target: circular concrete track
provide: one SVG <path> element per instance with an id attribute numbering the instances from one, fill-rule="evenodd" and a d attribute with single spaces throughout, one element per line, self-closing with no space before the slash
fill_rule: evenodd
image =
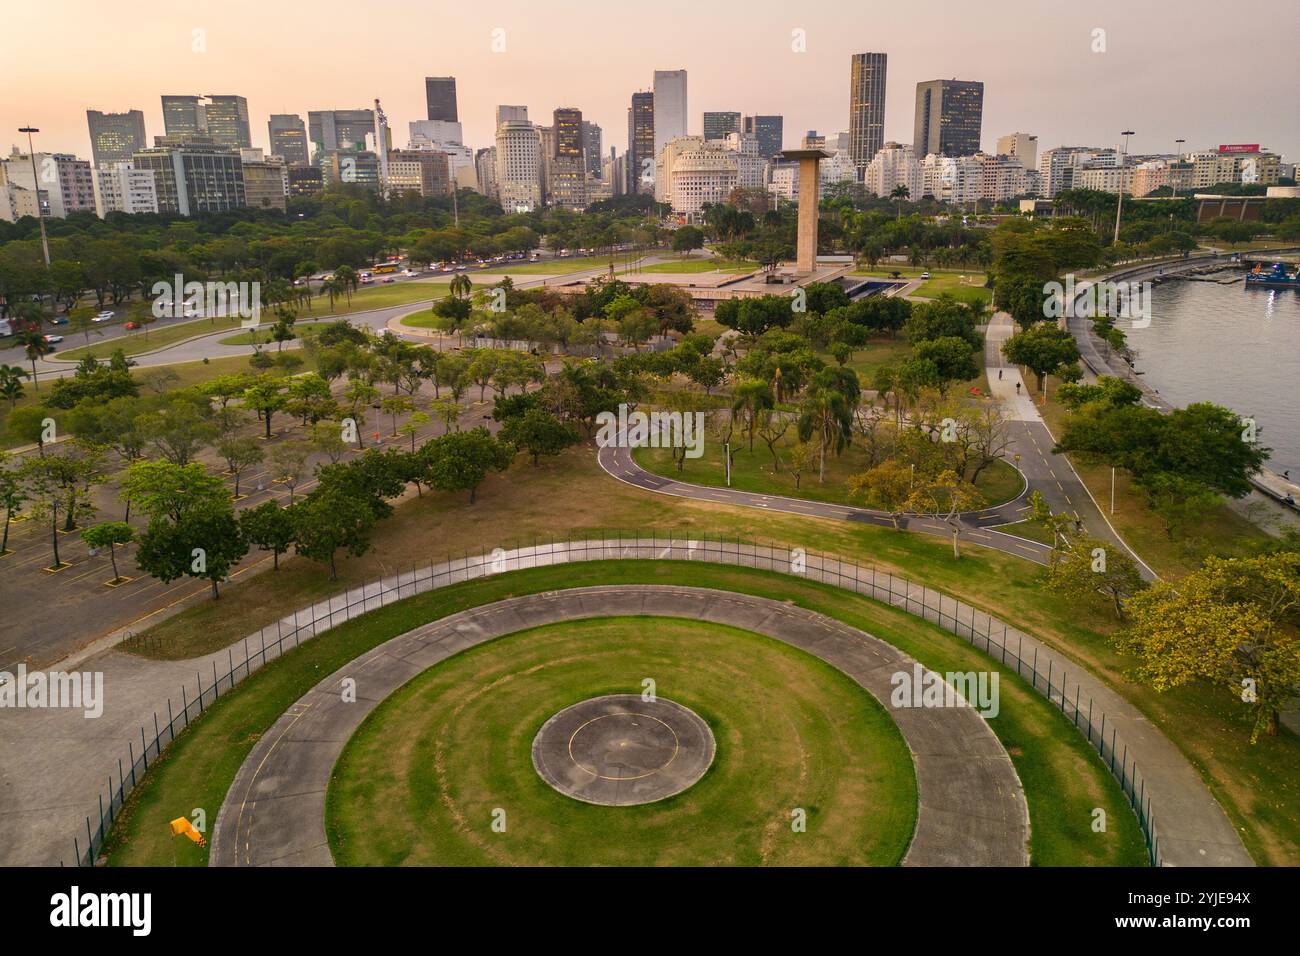
<path id="1" fill-rule="evenodd" d="M 655 802 L 683 792 L 701 778 L 712 763 L 717 745 L 707 723 L 690 709 L 664 698 L 646 700 L 637 694 L 609 695 L 578 702 L 554 714 L 539 730 L 531 746 L 534 767 L 545 782 L 565 795 L 584 802 L 609 806 L 624 806 Z"/>
<path id="2" fill-rule="evenodd" d="M 839 669 L 874 696 L 894 718 L 915 763 L 918 802 L 916 827 L 902 864 L 926 866 L 1016 866 L 1028 864 L 1029 818 L 1022 787 L 1010 758 L 987 723 L 971 707 L 897 708 L 891 706 L 891 675 L 920 665 L 891 645 L 831 618 L 773 600 L 709 589 L 643 584 L 578 588 L 517 597 L 474 608 L 429 623 L 379 645 L 328 676 L 290 707 L 255 745 L 240 768 L 220 810 L 211 838 L 211 865 L 333 866 L 325 831 L 325 792 L 337 758 L 360 723 L 385 697 L 418 674 L 459 651 L 491 639 L 535 627 L 578 619 L 647 615 L 707 621 L 761 634 L 798 647 Z M 356 702 L 343 702 L 342 680 L 355 679 Z"/>

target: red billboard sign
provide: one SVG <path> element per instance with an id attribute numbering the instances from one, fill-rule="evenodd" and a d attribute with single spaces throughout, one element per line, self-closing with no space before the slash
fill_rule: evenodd
<path id="1" fill-rule="evenodd" d="M 1259 152 L 1260 148 L 1260 144 L 1221 144 L 1218 148 L 1218 152 L 1223 153 L 1252 153 Z"/>

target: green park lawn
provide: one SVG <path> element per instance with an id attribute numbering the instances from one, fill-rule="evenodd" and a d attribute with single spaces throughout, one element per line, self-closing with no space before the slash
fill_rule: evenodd
<path id="1" fill-rule="evenodd" d="M 870 468 L 865 449 L 852 444 L 840 455 L 828 455 L 825 483 L 820 482 L 816 465 L 802 475 L 797 487 L 785 461 L 777 471 L 772 454 L 757 434 L 751 452 L 746 435 L 738 429 L 732 438 L 737 447 L 733 456 L 731 488 L 743 491 L 863 507 L 867 504 L 849 493 L 848 478 Z M 702 458 L 686 460 L 683 470 L 678 471 L 669 448 L 642 448 L 634 450 L 633 455 L 638 464 L 652 472 L 686 482 L 716 487 L 726 487 L 725 463 L 722 445 L 716 439 L 704 441 Z M 1022 490 L 1023 480 L 1019 472 L 1009 464 L 1000 460 L 988 466 L 981 474 L 976 486 L 988 505 L 996 505 L 1015 498 Z M 783 459 L 795 441 L 793 425 L 776 447 Z"/>
<path id="2" fill-rule="evenodd" d="M 129 799 L 105 848 L 110 865 L 206 865 L 207 850 L 172 837 L 165 824 L 181 804 L 208 807 L 211 820 L 248 752 L 283 711 L 320 680 L 374 646 L 430 620 L 506 597 L 568 587 L 636 583 L 712 587 L 786 601 L 836 618 L 884 639 L 938 672 L 996 669 L 1001 673 L 1001 709 L 989 723 L 1010 754 L 1024 786 L 1031 819 L 1031 854 L 1037 865 L 1144 865 L 1145 853 L 1136 821 L 1113 779 L 1081 735 L 1059 711 L 1003 665 L 938 627 L 891 607 L 825 585 L 752 569 L 621 560 L 531 569 L 452 586 L 401 601 L 345 623 L 284 654 L 215 702 L 166 752 Z M 1111 824 L 1105 835 L 1091 832 L 1095 807 L 1105 808 Z M 418 678 L 410 693 L 417 695 L 427 686 Z M 352 766 L 344 765 L 345 780 L 354 779 Z M 437 682 L 439 668 L 432 669 L 427 679 Z M 338 792 L 330 802 L 338 810 Z"/>
<path id="3" fill-rule="evenodd" d="M 761 267 L 759 263 L 745 260 L 716 258 L 686 258 L 679 261 L 655 263 L 638 270 L 643 273 L 666 274 L 694 274 L 718 272 L 737 274 L 742 274 L 754 271 Z"/>
<path id="4" fill-rule="evenodd" d="M 916 787 L 912 761 L 901 735 L 884 707 L 844 673 L 800 649 L 764 636 L 716 624 L 671 618 L 615 617 L 570 622 L 525 630 L 472 648 L 424 671 L 379 704 L 349 741 L 330 780 L 326 823 L 332 852 L 338 864 L 374 866 L 521 865 L 895 865 L 903 856 L 915 826 Z M 718 747 L 704 777 L 676 796 L 641 806 L 597 806 L 562 795 L 541 779 L 532 765 L 532 741 L 549 716 L 578 701 L 617 693 L 639 693 L 639 674 L 655 674 L 657 692 L 696 712 L 709 723 Z M 501 838 L 485 841 L 495 805 L 508 805 L 512 824 Z M 795 806 L 812 807 L 806 834 L 781 825 Z M 388 808 L 377 820 L 374 807 Z"/>

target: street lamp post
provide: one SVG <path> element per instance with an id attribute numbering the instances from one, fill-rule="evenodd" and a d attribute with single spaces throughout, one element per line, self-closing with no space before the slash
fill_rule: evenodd
<path id="1" fill-rule="evenodd" d="M 29 127 L 24 127 L 17 130 L 21 133 L 26 133 L 29 141 L 29 156 L 33 173 L 33 185 L 38 211 L 38 217 L 45 264 L 48 270 L 51 263 L 48 242 L 44 220 L 44 210 L 40 200 L 40 182 L 35 160 L 32 134 L 40 132 L 39 128 Z"/>
<path id="2" fill-rule="evenodd" d="M 1124 138 L 1124 146 L 1120 164 L 1120 180 L 1118 194 L 1117 211 L 1113 239 L 1116 244 L 1119 240 L 1120 222 L 1122 209 L 1123 185 L 1122 181 L 1123 169 L 1125 168 L 1128 142 L 1128 138 L 1135 133 L 1131 130 L 1122 131 Z"/>
<path id="3" fill-rule="evenodd" d="M 1176 146 L 1176 154 L 1175 167 L 1181 164 L 1182 150 L 1182 146 L 1185 142 L 1185 139 L 1179 138 L 1175 140 Z M 1175 168 L 1171 177 L 1173 189 L 1173 198 L 1177 199 L 1177 172 Z"/>

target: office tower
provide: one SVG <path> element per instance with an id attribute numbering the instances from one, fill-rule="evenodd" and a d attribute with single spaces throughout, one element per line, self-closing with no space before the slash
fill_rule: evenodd
<path id="1" fill-rule="evenodd" d="M 783 117 L 779 115 L 755 115 L 743 117 L 741 132 L 754 136 L 758 140 L 760 155 L 766 158 L 775 157 L 783 149 Z"/>
<path id="2" fill-rule="evenodd" d="M 728 111 L 710 112 L 705 111 L 703 115 L 703 133 L 705 140 L 723 140 L 729 133 L 740 132 L 740 113 Z"/>
<path id="3" fill-rule="evenodd" d="M 427 113 L 427 119 L 458 122 L 456 83 L 455 77 L 425 77 Z"/>
<path id="4" fill-rule="evenodd" d="M 463 145 L 463 130 L 460 122 L 436 120 L 417 120 L 408 122 L 409 148 L 414 149 L 440 148 L 447 145 Z"/>
<path id="5" fill-rule="evenodd" d="M 653 88 L 655 124 L 653 149 L 656 157 L 666 142 L 676 137 L 687 135 L 687 70 L 654 71 L 654 73 Z"/>
<path id="6" fill-rule="evenodd" d="M 887 53 L 859 53 L 851 57 L 849 150 L 856 168 L 862 173 L 883 144 L 887 63 Z"/>
<path id="7" fill-rule="evenodd" d="M 587 165 L 583 144 L 583 124 L 581 110 L 570 107 L 562 107 L 554 110 L 550 136 L 546 137 L 548 155 L 545 160 L 547 201 L 554 206 L 580 211 L 586 206 Z"/>
<path id="8" fill-rule="evenodd" d="M 496 199 L 498 194 L 496 176 L 496 146 L 478 149 L 475 155 L 475 166 L 478 192 L 489 198 Z"/>
<path id="9" fill-rule="evenodd" d="M 628 114 L 627 180 L 629 193 L 653 192 L 655 128 L 655 104 L 653 92 L 634 92 Z"/>
<path id="10" fill-rule="evenodd" d="M 1025 133 L 1017 132 L 997 139 L 996 154 L 1015 157 L 1021 160 L 1022 164 L 1026 170 L 1037 168 L 1037 136 Z"/>
<path id="11" fill-rule="evenodd" d="M 155 147 L 137 152 L 133 158 L 134 168 L 153 170 L 157 193 L 158 212 L 165 214 L 191 215 L 202 212 L 220 212 L 247 206 L 241 158 L 240 154 L 209 142 L 203 143 L 195 142 L 193 137 L 181 136 L 159 138 Z"/>
<path id="12" fill-rule="evenodd" d="M 321 167 L 313 166 L 288 166 L 287 171 L 289 197 L 310 196 L 319 195 L 323 190 L 323 179 Z"/>
<path id="13" fill-rule="evenodd" d="M 245 97 L 234 95 L 213 95 L 205 97 L 204 112 L 206 135 L 219 145 L 230 149 L 251 148 L 251 136 L 247 101 Z"/>
<path id="14" fill-rule="evenodd" d="M 356 185 L 373 192 L 380 189 L 380 168 L 379 157 L 374 151 L 366 149 L 330 150 L 318 157 L 321 170 L 323 187 L 328 190 L 341 185 Z"/>
<path id="15" fill-rule="evenodd" d="M 582 116 L 580 109 L 569 107 L 555 109 L 553 115 L 553 127 L 555 131 L 555 156 L 581 159 L 583 155 Z"/>
<path id="16" fill-rule="evenodd" d="M 522 122 L 528 122 L 528 117 L 527 106 L 517 105 L 498 105 L 496 108 L 496 127 L 507 121 Z"/>
<path id="17" fill-rule="evenodd" d="M 163 95 L 161 99 L 164 124 L 164 132 L 167 137 L 183 139 L 206 136 L 206 124 L 202 97 L 186 95 Z"/>
<path id="18" fill-rule="evenodd" d="M 601 177 L 604 158 L 602 154 L 602 130 L 600 126 L 592 122 L 584 120 L 582 124 L 583 146 L 586 158 L 588 172 L 595 177 Z"/>
<path id="19" fill-rule="evenodd" d="M 496 134 L 496 185 L 501 205 L 506 212 L 525 212 L 537 209 L 541 203 L 542 165 L 541 138 L 536 127 L 526 120 L 506 120 L 499 125 Z"/>
<path id="20" fill-rule="evenodd" d="M 982 117 L 983 83 L 979 81 L 963 81 L 954 79 L 925 81 L 917 84 L 913 145 L 917 155 L 968 156 L 980 151 Z"/>
<path id="21" fill-rule="evenodd" d="M 388 155 L 388 180 L 390 192 L 414 191 L 423 197 L 449 195 L 451 191 L 450 169 L 447 154 L 438 151 L 421 149 L 391 150 Z"/>
<path id="22" fill-rule="evenodd" d="M 92 165 L 99 167 L 112 163 L 129 162 L 134 152 L 148 146 L 145 130 L 143 112 L 135 109 L 124 113 L 105 113 L 95 110 L 86 110 L 92 151 Z"/>
<path id="23" fill-rule="evenodd" d="M 365 149 L 366 135 L 373 134 L 374 114 L 370 109 L 309 111 L 308 118 L 309 138 L 316 153 L 342 149 Z M 388 144 L 382 144 L 382 148 L 387 148 Z"/>
<path id="24" fill-rule="evenodd" d="M 272 114 L 269 119 L 268 130 L 270 149 L 271 154 L 281 156 L 289 165 L 306 165 L 310 162 L 305 124 L 298 114 Z"/>

